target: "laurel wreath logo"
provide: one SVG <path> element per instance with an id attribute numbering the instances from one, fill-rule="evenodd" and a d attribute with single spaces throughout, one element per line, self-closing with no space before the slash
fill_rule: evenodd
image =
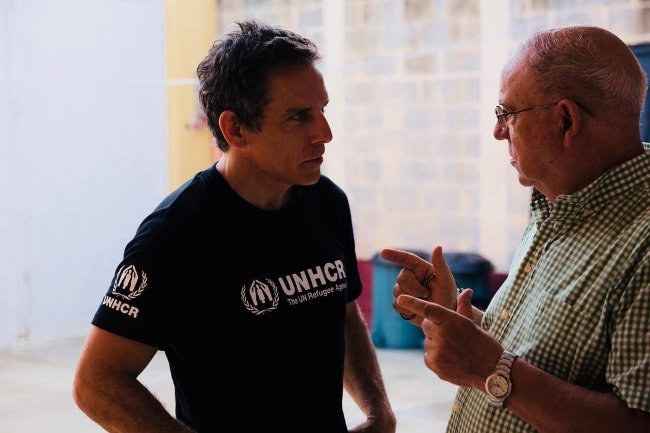
<path id="1" fill-rule="evenodd" d="M 254 306 L 249 303 L 246 294 L 246 286 L 242 286 L 240 293 L 240 297 L 246 309 L 256 315 L 260 315 L 272 310 L 276 309 L 279 304 L 279 296 L 277 288 L 274 283 L 270 280 L 266 278 L 266 282 L 270 285 L 273 290 L 273 295 L 272 306 L 268 308 L 261 310 Z"/>
<path id="2" fill-rule="evenodd" d="M 137 289 L 127 294 L 124 294 L 118 291 L 117 292 L 118 288 L 116 283 L 119 278 L 116 278 L 113 284 L 113 294 L 124 299 L 133 300 L 139 296 L 144 290 L 147 286 L 147 281 L 148 281 L 146 273 L 143 270 L 140 274 L 141 281 L 140 282 Z M 138 271 L 132 266 L 128 267 L 133 269 L 133 270 L 137 275 Z M 124 268 L 121 268 L 118 275 L 124 271 Z"/>

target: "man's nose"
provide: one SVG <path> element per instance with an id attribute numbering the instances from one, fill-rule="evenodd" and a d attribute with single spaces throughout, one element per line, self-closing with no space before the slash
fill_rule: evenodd
<path id="1" fill-rule="evenodd" d="M 506 126 L 502 126 L 498 119 L 495 123 L 494 129 L 493 130 L 493 134 L 494 138 L 498 140 L 502 140 L 507 139 L 509 130 L 510 129 Z"/>
<path id="2" fill-rule="evenodd" d="M 316 141 L 328 143 L 332 140 L 333 136 L 330 125 L 326 118 L 324 114 L 321 114 L 321 118 L 320 123 L 318 126 L 318 135 L 319 139 Z"/>

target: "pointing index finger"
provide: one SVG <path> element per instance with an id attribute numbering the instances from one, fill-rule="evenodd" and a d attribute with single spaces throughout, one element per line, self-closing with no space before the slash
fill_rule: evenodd
<path id="1" fill-rule="evenodd" d="M 396 301 L 400 306 L 437 324 L 440 324 L 444 322 L 444 316 L 449 313 L 445 308 L 437 304 L 430 302 L 408 295 L 399 295 Z"/>
<path id="2" fill-rule="evenodd" d="M 380 253 L 381 257 L 386 260 L 394 263 L 412 271 L 418 279 L 423 280 L 428 275 L 431 264 L 414 253 L 397 249 L 385 248 Z"/>

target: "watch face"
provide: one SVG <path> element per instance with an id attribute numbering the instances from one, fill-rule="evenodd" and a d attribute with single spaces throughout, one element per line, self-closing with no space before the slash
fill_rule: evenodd
<path id="1" fill-rule="evenodd" d="M 507 379 L 500 375 L 495 374 L 495 375 L 490 376 L 487 382 L 487 390 L 489 394 L 496 398 L 501 398 L 507 395 L 509 389 L 509 385 Z"/>

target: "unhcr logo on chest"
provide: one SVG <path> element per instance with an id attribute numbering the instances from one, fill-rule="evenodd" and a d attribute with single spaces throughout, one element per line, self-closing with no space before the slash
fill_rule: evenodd
<path id="1" fill-rule="evenodd" d="M 293 296 L 304 291 L 308 291 L 331 283 L 335 283 L 340 280 L 345 279 L 345 271 L 341 259 L 333 262 L 297 273 L 292 274 L 279 278 L 279 283 L 284 293 L 288 296 Z"/>
<path id="2" fill-rule="evenodd" d="M 342 260 L 337 260 L 302 271 L 277 278 L 276 282 L 269 279 L 255 280 L 248 286 L 241 287 L 240 297 L 245 308 L 253 314 L 258 315 L 275 310 L 279 307 L 280 289 L 290 306 L 318 298 L 330 295 L 335 292 L 344 290 L 348 285 L 345 281 L 346 275 Z"/>

